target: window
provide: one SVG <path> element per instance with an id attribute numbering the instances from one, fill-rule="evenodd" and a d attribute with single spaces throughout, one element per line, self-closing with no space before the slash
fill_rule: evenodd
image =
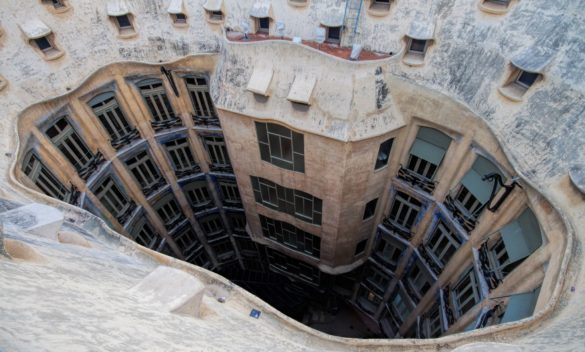
<path id="1" fill-rule="evenodd" d="M 123 38 L 127 38 L 132 37 L 136 34 L 133 24 L 133 20 L 132 15 L 128 14 L 123 15 L 115 16 L 110 16 L 114 24 L 118 30 L 119 37 Z"/>
<path id="2" fill-rule="evenodd" d="M 454 302 L 455 309 L 458 317 L 462 316 L 478 303 L 481 299 L 478 282 L 473 267 L 464 274 L 454 286 L 452 290 L 452 298 Z"/>
<path id="3" fill-rule="evenodd" d="M 453 255 L 462 244 L 462 242 L 458 236 L 440 220 L 437 226 L 428 240 L 425 244 L 425 247 L 429 250 L 435 261 L 441 268 L 445 267 Z"/>
<path id="4" fill-rule="evenodd" d="M 316 258 L 320 258 L 320 238 L 299 229 L 288 223 L 268 218 L 264 216 L 260 215 L 260 220 L 264 236 L 295 250 L 308 254 Z"/>
<path id="5" fill-rule="evenodd" d="M 54 125 L 47 129 L 45 133 L 54 145 L 62 152 L 65 157 L 73 166 L 79 172 L 88 167 L 92 161 L 94 156 L 83 140 L 79 136 L 75 130 L 68 121 L 66 117 L 61 117 Z"/>
<path id="6" fill-rule="evenodd" d="M 334 44 L 338 44 L 340 43 L 341 35 L 341 27 L 326 27 L 326 37 L 325 42 Z"/>
<path id="7" fill-rule="evenodd" d="M 228 217 L 232 226 L 232 229 L 235 234 L 248 236 L 247 235 L 246 228 L 246 218 L 244 214 L 232 213 L 228 213 Z"/>
<path id="8" fill-rule="evenodd" d="M 180 119 L 175 115 L 163 85 L 162 80 L 156 79 L 149 79 L 139 82 L 137 85 L 152 117 L 151 125 L 156 132 L 173 126 L 178 126 L 182 125 Z"/>
<path id="9" fill-rule="evenodd" d="M 187 16 L 183 13 L 179 13 L 175 14 L 172 14 L 171 17 L 173 21 L 174 24 L 179 26 L 183 26 L 187 25 Z"/>
<path id="10" fill-rule="evenodd" d="M 59 9 L 67 7 L 67 6 L 64 0 L 42 0 L 43 3 L 53 5 L 51 6 L 55 9 Z"/>
<path id="11" fill-rule="evenodd" d="M 221 218 L 218 214 L 212 214 L 197 220 L 199 223 L 203 231 L 208 239 L 214 239 L 221 236 L 225 233 Z"/>
<path id="12" fill-rule="evenodd" d="M 135 242 L 143 246 L 151 249 L 155 249 L 159 244 L 161 239 L 149 222 L 145 217 L 142 217 L 137 224 L 132 225 L 133 235 Z"/>
<path id="13" fill-rule="evenodd" d="M 111 138 L 111 143 L 114 148 L 118 149 L 126 145 L 139 136 L 137 130 L 131 126 L 129 124 L 117 101 L 113 92 L 108 92 L 99 95 L 90 100 L 89 104 L 96 116 Z"/>
<path id="14" fill-rule="evenodd" d="M 296 277 L 306 282 L 313 284 L 318 284 L 320 279 L 320 273 L 319 269 L 302 262 L 289 257 L 267 247 L 266 246 L 266 251 L 271 270 L 277 272 L 287 274 L 287 275 Z"/>
<path id="15" fill-rule="evenodd" d="M 224 17 L 224 15 L 222 11 L 207 11 L 208 20 L 214 23 L 223 21 Z"/>
<path id="16" fill-rule="evenodd" d="M 357 244 L 354 252 L 354 256 L 360 255 L 360 254 L 364 253 L 365 250 L 367 245 L 368 239 L 364 239 Z"/>
<path id="17" fill-rule="evenodd" d="M 210 193 L 207 187 L 207 182 L 204 180 L 200 180 L 198 181 L 194 181 L 184 186 L 183 190 L 187 196 L 193 210 L 193 211 L 197 212 L 205 209 L 213 207 L 212 200 Z"/>
<path id="18" fill-rule="evenodd" d="M 422 203 L 414 197 L 400 191 L 397 191 L 390 213 L 389 219 L 393 225 L 396 225 L 410 231 L 416 220 L 421 209 Z"/>
<path id="19" fill-rule="evenodd" d="M 262 178 L 251 176 L 251 181 L 256 202 L 273 209 L 292 215 L 301 220 L 318 225 L 321 225 L 322 215 L 322 200 L 302 191 L 286 188 L 268 180 Z"/>
<path id="20" fill-rule="evenodd" d="M 440 306 L 439 304 L 435 304 L 425 315 L 423 323 L 423 337 L 428 338 L 434 338 L 439 337 L 442 333 L 442 326 Z"/>
<path id="21" fill-rule="evenodd" d="M 270 18 L 268 17 L 264 17 L 260 18 L 256 18 L 256 25 L 257 33 L 263 33 L 268 34 L 269 32 L 270 22 Z"/>
<path id="22" fill-rule="evenodd" d="M 304 142 L 303 135 L 280 125 L 269 123 L 264 123 L 256 122 L 256 128 L 259 144 L 261 159 L 268 162 L 285 169 L 301 172 L 304 172 Z"/>
<path id="23" fill-rule="evenodd" d="M 211 265 L 210 259 L 205 250 L 202 246 L 198 247 L 193 247 L 193 248 L 190 253 L 186 253 L 186 259 L 188 262 L 204 268 L 209 268 Z"/>
<path id="24" fill-rule="evenodd" d="M 523 96 L 528 90 L 532 86 L 543 76 L 537 72 L 531 72 L 523 70 L 517 67 L 512 64 L 513 69 L 511 74 L 504 86 L 502 86 L 499 90 L 504 96 L 514 101 L 521 101 Z"/>
<path id="25" fill-rule="evenodd" d="M 130 215 L 136 206 L 134 202 L 130 200 L 126 194 L 122 191 L 110 176 L 108 176 L 94 188 L 93 192 L 106 209 L 118 220 L 120 224 L 124 224 L 129 219 Z"/>
<path id="26" fill-rule="evenodd" d="M 212 165 L 221 167 L 230 166 L 231 162 L 229 157 L 225 143 L 224 138 L 219 136 L 204 136 L 203 139 L 205 145 Z"/>
<path id="27" fill-rule="evenodd" d="M 394 138 L 387 140 L 380 145 L 377 158 L 376 157 L 375 170 L 377 170 L 387 165 L 389 160 L 389 157 L 393 143 Z"/>
<path id="28" fill-rule="evenodd" d="M 528 292 L 523 293 L 515 294 L 510 297 L 506 306 L 506 309 L 500 322 L 500 323 L 504 323 L 511 322 L 523 319 L 531 316 L 534 312 L 538 299 L 540 293 L 541 287 L 537 287 L 537 288 Z"/>
<path id="29" fill-rule="evenodd" d="M 408 283 L 414 290 L 416 295 L 412 297 L 418 301 L 424 297 L 433 284 L 434 280 L 430 273 L 429 273 L 421 260 L 417 259 L 414 263 L 408 275 Z"/>
<path id="30" fill-rule="evenodd" d="M 403 62 L 408 65 L 413 66 L 419 66 L 424 64 L 424 60 L 426 53 L 432 39 L 414 38 L 406 35 L 406 50 L 403 58 Z"/>
<path id="31" fill-rule="evenodd" d="M 467 219 L 474 221 L 478 218 L 491 196 L 493 188 L 493 181 L 482 180 L 484 176 L 496 173 L 504 178 L 498 168 L 491 162 L 482 156 L 478 156 L 471 169 L 466 174 L 461 181 L 461 185 L 455 197 L 455 204 L 460 212 L 462 212 L 465 219 L 457 219 L 461 221 Z"/>
<path id="32" fill-rule="evenodd" d="M 69 201 L 70 193 L 58 179 L 40 160 L 34 153 L 30 152 L 24 160 L 22 170 L 41 191 L 47 195 L 63 201 Z"/>
<path id="33" fill-rule="evenodd" d="M 390 0 L 372 0 L 371 3 L 370 7 L 369 9 L 373 11 L 389 11 L 390 7 Z"/>
<path id="34" fill-rule="evenodd" d="M 235 255 L 234 247 L 228 237 L 224 239 L 210 243 L 211 248 L 212 248 L 216 255 L 218 260 L 221 262 L 232 259 Z"/>
<path id="35" fill-rule="evenodd" d="M 209 91 L 207 80 L 203 77 L 187 76 L 189 77 L 185 77 L 185 81 L 193 107 L 195 123 L 199 123 L 198 117 L 213 118 L 217 118 L 217 115 Z"/>
<path id="36" fill-rule="evenodd" d="M 380 295 L 364 286 L 359 287 L 357 302 L 362 309 L 371 314 L 375 314 L 376 311 L 382 302 L 382 298 Z"/>
<path id="37" fill-rule="evenodd" d="M 412 307 L 406 301 L 406 294 L 402 290 L 398 290 L 398 291 L 392 300 L 392 307 L 398 318 L 400 322 L 400 324 L 404 323 L 412 311 Z"/>
<path id="38" fill-rule="evenodd" d="M 194 173 L 200 172 L 200 168 L 195 159 L 192 152 L 187 138 L 183 137 L 164 143 L 165 148 L 169 156 L 175 172 L 178 178 L 190 175 Z"/>
<path id="39" fill-rule="evenodd" d="M 375 214 L 378 198 L 377 198 L 370 201 L 366 204 L 363 216 L 363 220 L 369 219 L 370 218 L 374 216 Z"/>
<path id="40" fill-rule="evenodd" d="M 170 231 L 174 229 L 184 218 L 184 217 L 172 193 L 168 193 L 153 203 L 153 207 L 163 222 L 165 227 Z"/>
<path id="41" fill-rule="evenodd" d="M 147 151 L 142 151 L 132 157 L 127 159 L 125 162 L 131 173 L 140 186 L 143 193 L 147 197 L 166 184 L 166 182 L 155 165 Z"/>
<path id="42" fill-rule="evenodd" d="M 367 267 L 364 274 L 367 282 L 368 283 L 368 287 L 373 288 L 377 295 L 383 296 L 390 282 L 390 277 L 378 269 L 374 266 L 370 264 Z"/>
<path id="43" fill-rule="evenodd" d="M 49 33 L 48 35 L 30 40 L 29 42 L 31 45 L 34 43 L 33 47 L 35 47 L 46 60 L 54 60 L 62 56 L 65 53 L 59 49 L 55 44 L 54 35 L 53 33 Z"/>
<path id="44" fill-rule="evenodd" d="M 241 206 L 241 200 L 239 191 L 236 183 L 234 182 L 224 180 L 219 182 L 219 184 L 223 198 L 223 202 L 224 202 L 226 206 Z"/>
<path id="45" fill-rule="evenodd" d="M 188 225 L 181 229 L 173 238 L 175 242 L 181 251 L 182 255 L 186 255 L 193 247 L 200 246 L 200 243 L 195 233 L 192 228 Z"/>
<path id="46" fill-rule="evenodd" d="M 494 14 L 502 14 L 507 12 L 509 8 L 511 0 L 480 0 L 480 9 L 481 9 L 486 12 Z"/>
<path id="47" fill-rule="evenodd" d="M 451 142 L 451 138 L 436 129 L 425 127 L 420 127 L 415 140 L 411 148 L 409 158 L 406 169 L 411 171 L 425 180 L 433 180 L 445 154 Z"/>
<path id="48" fill-rule="evenodd" d="M 389 264 L 389 268 L 392 270 L 396 269 L 398 262 L 402 254 L 406 250 L 406 245 L 388 236 L 381 236 L 374 252 L 377 258 L 382 260 L 384 264 Z"/>
<path id="49" fill-rule="evenodd" d="M 542 246 L 543 241 L 539 223 L 533 212 L 528 208 L 521 213 L 518 218 L 504 226 L 499 232 L 500 236 L 489 243 L 488 256 L 490 271 L 494 273 L 500 282 L 518 265 L 529 256 Z"/>

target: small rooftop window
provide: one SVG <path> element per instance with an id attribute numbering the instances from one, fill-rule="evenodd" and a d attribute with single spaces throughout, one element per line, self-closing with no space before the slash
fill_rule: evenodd
<path id="1" fill-rule="evenodd" d="M 272 17 L 272 8 L 270 0 L 257 0 L 253 5 L 250 11 L 250 16 L 255 19 L 255 33 L 264 33 L 268 34 L 270 26 L 270 21 Z"/>
<path id="2" fill-rule="evenodd" d="M 67 11 L 71 8 L 69 5 L 67 0 L 41 0 L 42 4 L 48 5 L 49 8 L 52 12 L 57 13 L 62 13 Z"/>
<path id="3" fill-rule="evenodd" d="M 178 27 L 183 27 L 187 26 L 187 17 L 185 13 L 183 4 L 183 0 L 171 0 L 167 11 L 170 15 L 174 25 Z"/>
<path id="4" fill-rule="evenodd" d="M 328 43 L 339 44 L 341 40 L 341 27 L 326 27 L 326 40 L 324 40 Z"/>
<path id="5" fill-rule="evenodd" d="M 428 49 L 433 40 L 434 34 L 434 23 L 427 21 L 421 21 L 417 20 L 412 22 L 409 30 L 406 36 L 406 49 L 402 61 L 409 66 L 419 66 L 424 64 L 424 60 Z"/>
<path id="6" fill-rule="evenodd" d="M 513 101 L 521 101 L 523 97 L 532 86 L 540 81 L 543 77 L 542 73 L 548 64 L 552 61 L 555 50 L 544 47 L 531 47 L 516 55 L 511 61 L 511 71 L 504 85 L 499 88 L 499 92 L 504 96 Z"/>
<path id="7" fill-rule="evenodd" d="M 208 22 L 213 23 L 218 23 L 223 22 L 224 18 L 223 4 L 223 0 L 207 0 L 203 6 L 207 14 L 207 18 Z"/>
<path id="8" fill-rule="evenodd" d="M 368 9 L 368 13 L 374 16 L 383 16 L 387 14 L 390 10 L 391 4 L 391 0 L 371 0 L 371 3 L 369 8 Z"/>
<path id="9" fill-rule="evenodd" d="M 135 30 L 133 22 L 133 17 L 129 10 L 128 6 L 126 4 L 123 0 L 117 1 L 111 0 L 107 5 L 107 13 L 110 18 L 112 22 L 118 30 L 119 38 L 129 38 L 134 37 L 137 33 Z"/>
<path id="10" fill-rule="evenodd" d="M 288 0 L 288 3 L 293 6 L 304 6 L 308 4 L 308 0 Z"/>
<path id="11" fill-rule="evenodd" d="M 480 0 L 479 6 L 481 10 L 488 13 L 497 14 L 502 14 L 506 13 L 509 9 L 512 0 Z"/>
<path id="12" fill-rule="evenodd" d="M 56 45 L 54 35 L 49 27 L 41 21 L 36 19 L 33 19 L 21 25 L 21 29 L 27 38 L 29 43 L 41 56 L 47 60 L 54 60 L 61 57 L 64 53 Z"/>
<path id="13" fill-rule="evenodd" d="M 321 26 L 326 29 L 325 38 L 325 42 L 336 44 L 339 44 L 341 41 L 341 30 L 344 23 L 344 10 L 337 8 L 327 11 L 326 11 L 320 21 Z"/>

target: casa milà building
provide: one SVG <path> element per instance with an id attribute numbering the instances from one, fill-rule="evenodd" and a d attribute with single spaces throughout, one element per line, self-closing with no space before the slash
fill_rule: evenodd
<path id="1" fill-rule="evenodd" d="M 5 1 L 0 9 L 0 170 L 0 312 L 0 349 L 8 351 L 109 350 L 278 350 L 483 351 L 578 350 L 584 346 L 582 255 L 585 178 L 583 147 L 585 136 L 584 3 L 579 1 L 459 0 L 67 0 Z"/>

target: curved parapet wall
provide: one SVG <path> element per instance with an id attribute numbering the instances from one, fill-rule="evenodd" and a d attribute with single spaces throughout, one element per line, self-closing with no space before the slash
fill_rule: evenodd
<path id="1" fill-rule="evenodd" d="M 560 2 L 557 9 L 537 9 L 538 5 L 514 2 L 505 17 L 489 15 L 476 5 L 459 6 L 454 4 L 432 8 L 437 19 L 433 42 L 421 67 L 406 66 L 402 57 L 404 33 L 410 32 L 406 12 L 410 6 L 401 1 L 393 4 L 388 15 L 377 18 L 362 17 L 364 29 L 361 40 L 371 43 L 369 49 L 401 53 L 389 59 L 367 63 L 346 63 L 288 43 L 235 44 L 224 42 L 217 26 L 200 21 L 206 15 L 197 2 L 185 1 L 190 26 L 178 28 L 170 24 L 161 37 L 157 23 L 169 20 L 164 3 L 132 9 L 138 36 L 128 39 L 102 35 L 104 31 L 95 28 L 102 25 L 113 31 L 104 7 L 81 3 L 63 14 L 49 14 L 40 3 L 26 8 L 14 8 L 16 20 L 3 20 L 5 53 L 2 72 L 9 84 L 2 92 L 4 120 L 2 140 L 7 157 L 14 156 L 16 142 L 11 134 L 20 113 L 21 146 L 16 168 L 20 169 L 31 140 L 25 137 L 39 121 L 50 117 L 75 96 L 88 100 L 112 75 L 119 86 L 136 82 L 136 76 L 152 76 L 159 72 L 158 60 L 170 61 L 188 54 L 197 55 L 212 49 L 213 55 L 185 59 L 166 65 L 175 71 L 210 74 L 211 94 L 218 107 L 230 155 L 241 153 L 243 145 L 231 137 L 244 120 L 238 114 L 257 120 L 273 121 L 303 132 L 346 143 L 372 142 L 376 146 L 387 136 L 399 136 L 399 149 L 394 152 L 393 161 L 397 166 L 408 157 L 410 144 L 416 136 L 416 126 L 428 125 L 445 127 L 467 143 L 475 143 L 513 177 L 516 171 L 523 177 L 527 200 L 540 220 L 547 238 L 536 263 L 545 264 L 546 297 L 538 301 L 539 313 L 529 320 L 440 339 L 448 346 L 460 345 L 484 335 L 486 340 L 516 338 L 550 315 L 563 287 L 562 280 L 572 251 L 571 222 L 576 228 L 584 205 L 565 175 L 571 165 L 581 163 L 579 149 L 583 140 L 578 115 L 583 87 L 581 75 L 572 70 L 579 65 L 570 61 L 562 40 L 555 42 L 555 55 L 541 71 L 539 81 L 516 103 L 503 96 L 499 90 L 518 67 L 510 63 L 513 56 L 517 65 L 525 62 L 513 43 L 507 42 L 507 49 L 495 50 L 510 23 L 515 23 L 514 33 L 529 26 L 538 16 L 521 16 L 529 10 L 544 14 L 571 10 Z M 56 42 L 66 54 L 45 64 L 18 30 L 18 14 L 26 11 L 40 15 L 56 35 Z M 309 109 L 298 109 L 285 98 L 297 74 L 319 76 Z M 261 102 L 245 89 L 255 67 L 270 65 L 275 67 L 273 95 Z M 297 15 L 305 25 L 303 30 L 285 20 L 288 35 L 311 39 L 310 23 L 328 10 L 319 1 L 310 1 L 309 7 L 293 10 L 310 12 L 311 16 Z M 246 3 L 237 7 L 225 0 L 226 26 L 238 27 L 238 18 L 247 16 Z M 52 202 L 17 185 L 18 195 L 8 191 L 12 174 L 0 186 L 5 197 L 41 199 Z M 95 25 L 87 28 L 86 34 L 98 41 L 73 42 L 73 28 L 85 28 L 80 17 L 94 18 Z M 123 102 L 132 114 L 147 113 L 135 97 Z M 272 16 L 281 20 L 290 11 L 284 4 L 273 4 Z M 468 160 L 449 169 L 453 176 L 462 177 L 472 161 Z M 377 40 L 376 34 L 394 32 L 388 47 Z M 550 19 L 561 28 L 568 28 L 574 17 Z M 378 344 L 334 339 L 335 343 L 373 347 Z M 118 63 L 122 58 L 147 64 L 118 64 L 101 69 L 105 63 Z M 383 23 L 393 16 L 402 18 L 398 29 Z M 108 141 L 96 136 L 91 137 L 92 149 Z M 377 347 L 404 346 L 400 341 L 384 341 Z M 184 39 L 183 45 L 166 45 L 176 35 Z M 549 328 L 537 333 L 546 336 L 557 324 L 554 317 Z M 293 323 L 293 334 L 308 329 Z M 76 173 L 64 165 L 65 179 Z M 415 343 L 432 349 L 435 341 Z M 382 84 L 390 91 L 379 100 Z M 4 158 L 0 164 L 7 171 L 9 158 Z M 530 345 L 530 336 L 515 341 Z M 554 122 L 553 116 L 561 116 L 566 123 Z M 566 322 L 567 309 L 557 312 Z M 119 171 L 123 159 L 112 164 Z M 105 160 L 115 160 L 118 156 L 110 153 Z M 550 97 L 554 97 L 560 103 L 549 105 Z M 537 188 L 549 201 L 544 199 L 532 189 Z M 44 75 L 51 79 L 39 82 L 38 77 Z M 45 151 L 45 157 L 55 158 L 55 154 Z M 233 164 L 238 174 L 243 164 Z M 376 151 L 369 146 L 371 157 L 375 158 Z M 112 218 L 107 220 L 122 232 Z M 149 124 L 137 117 L 133 122 Z M 566 138 L 556 139 L 560 130 Z M 179 199 L 180 206 L 188 207 L 184 200 Z M 569 270 L 571 282 L 578 282 Z M 70 91 L 59 100 L 51 99 Z M 81 46 L 72 51 L 67 45 Z M 43 104 L 27 107 L 45 99 Z M 64 162 L 58 156 L 52 162 Z M 129 173 L 123 182 L 131 182 Z M 332 339 L 319 334 L 319 339 Z M 480 40 L 464 40 L 470 36 Z M 93 200 L 92 207 L 100 208 Z M 444 185 L 445 192 L 452 188 Z"/>

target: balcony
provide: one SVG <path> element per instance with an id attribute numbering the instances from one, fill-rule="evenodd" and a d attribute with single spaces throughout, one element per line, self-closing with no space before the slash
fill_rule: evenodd
<path id="1" fill-rule="evenodd" d="M 433 258 L 429 251 L 424 245 L 420 245 L 417 249 L 419 254 L 422 259 L 433 272 L 435 275 L 439 276 L 441 273 L 443 269 Z"/>
<path id="2" fill-rule="evenodd" d="M 175 174 L 178 179 L 180 179 L 184 177 L 191 176 L 191 175 L 201 173 L 202 171 L 201 167 L 198 165 L 194 165 L 188 169 L 180 170 L 175 170 Z"/>
<path id="3" fill-rule="evenodd" d="M 191 204 L 191 207 L 194 213 L 198 213 L 203 211 L 206 210 L 214 209 L 215 208 L 215 204 L 210 200 L 209 201 L 196 204 Z"/>
<path id="4" fill-rule="evenodd" d="M 138 130 L 136 128 L 132 128 L 129 132 L 122 136 L 118 138 L 110 140 L 110 144 L 114 149 L 118 150 L 129 144 L 140 137 Z"/>
<path id="5" fill-rule="evenodd" d="M 401 166 L 398 172 L 397 177 L 402 180 L 408 183 L 412 186 L 420 189 L 430 194 L 433 192 L 436 186 L 437 182 L 429 180 L 418 174 L 412 171 Z"/>
<path id="6" fill-rule="evenodd" d="M 452 215 L 455 220 L 468 232 L 470 232 L 475 228 L 477 224 L 477 217 L 469 213 L 467 210 L 460 206 L 458 202 L 453 199 L 449 194 L 446 198 L 444 204 L 447 209 Z"/>
<path id="7" fill-rule="evenodd" d="M 126 206 L 122 211 L 121 213 L 116 216 L 116 218 L 120 224 L 124 225 L 127 221 L 131 218 L 132 214 L 137 207 L 136 203 L 135 202 L 130 200 L 126 205 Z"/>
<path id="8" fill-rule="evenodd" d="M 449 326 L 453 325 L 455 322 L 455 316 L 452 309 L 451 308 L 449 303 L 450 299 L 450 289 L 448 285 L 441 289 L 441 297 L 440 295 L 441 302 L 441 306 L 444 312 L 448 325 Z"/>
<path id="9" fill-rule="evenodd" d="M 197 128 L 198 127 L 216 127 L 221 128 L 220 122 L 217 116 L 197 116 L 193 115 L 193 120 Z"/>
<path id="10" fill-rule="evenodd" d="M 393 221 L 389 218 L 387 218 L 383 220 L 382 224 L 387 230 L 396 234 L 408 241 L 410 241 L 413 235 L 412 235 L 411 231 L 405 229 L 393 223 Z"/>
<path id="11" fill-rule="evenodd" d="M 210 164 L 210 171 L 215 172 L 232 174 L 234 173 L 231 165 L 219 164 Z"/>
<path id="12" fill-rule="evenodd" d="M 85 181 L 87 181 L 95 172 L 101 165 L 105 160 L 101 152 L 98 150 L 97 152 L 85 167 L 84 167 L 78 171 L 79 176 Z"/>
<path id="13" fill-rule="evenodd" d="M 146 197 L 148 197 L 153 194 L 158 190 L 163 187 L 167 185 L 166 181 L 164 178 L 160 177 L 156 182 L 149 186 L 142 187 L 141 189 L 143 193 Z"/>
<path id="14" fill-rule="evenodd" d="M 160 121 L 151 121 L 151 125 L 155 132 L 157 132 L 175 127 L 183 126 L 181 119 L 175 116 L 174 116 L 169 119 Z"/>

